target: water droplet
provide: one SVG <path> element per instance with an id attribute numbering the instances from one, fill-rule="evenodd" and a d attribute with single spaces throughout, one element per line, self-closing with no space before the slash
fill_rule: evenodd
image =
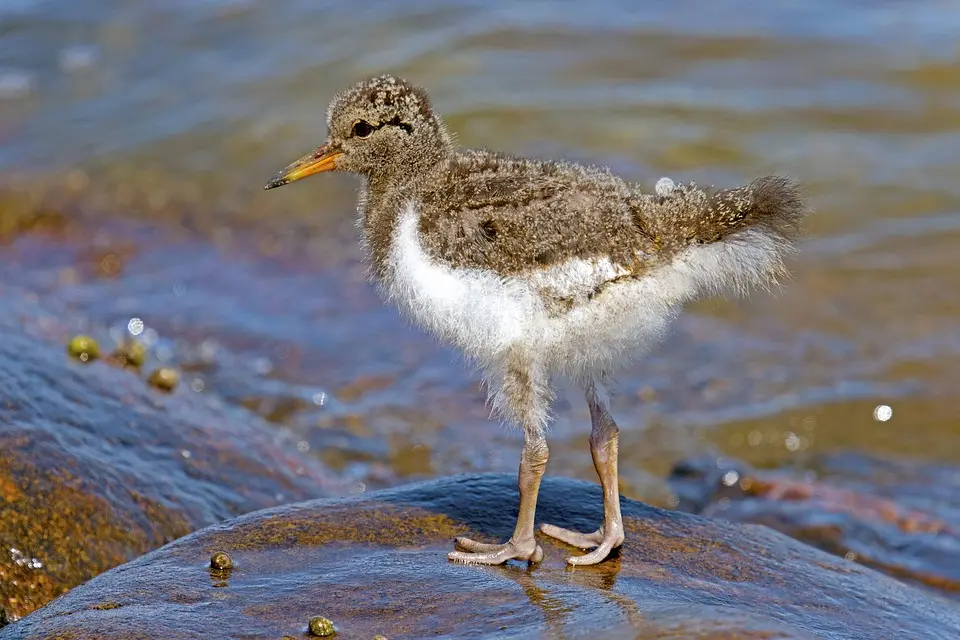
<path id="1" fill-rule="evenodd" d="M 217 358 L 217 345 L 215 341 L 208 339 L 202 342 L 199 348 L 200 356 L 204 362 L 211 363 Z"/>
<path id="2" fill-rule="evenodd" d="M 748 434 L 747 439 L 749 446 L 757 446 L 761 443 L 762 439 L 762 433 L 758 430 L 753 430 Z"/>
<path id="3" fill-rule="evenodd" d="M 664 197 L 671 195 L 676 188 L 674 181 L 668 177 L 661 177 L 657 182 L 655 186 L 655 191 L 659 196 Z"/>
<path id="4" fill-rule="evenodd" d="M 739 473 L 735 470 L 730 470 L 725 473 L 722 477 L 722 482 L 725 486 L 730 487 L 736 484 L 740 478 Z"/>
<path id="5" fill-rule="evenodd" d="M 181 450 L 181 456 L 186 459 L 192 458 L 191 457 L 192 453 L 188 450 L 184 449 L 185 450 Z"/>
<path id="6" fill-rule="evenodd" d="M 318 406 L 323 406 L 325 402 L 325 397 L 326 397 L 324 392 L 317 392 L 313 397 L 313 402 Z"/>
<path id="7" fill-rule="evenodd" d="M 77 71 L 92 66 L 96 58 L 96 51 L 92 46 L 76 45 L 61 50 L 59 57 L 60 68 L 67 72 Z"/>
<path id="8" fill-rule="evenodd" d="M 305 452 L 309 451 L 310 447 L 309 443 L 305 441 L 300 441 L 297 446 L 297 448 L 300 452 L 305 453 Z"/>
<path id="9" fill-rule="evenodd" d="M 6 69 L 0 69 L 0 99 L 12 99 L 22 97 L 32 92 L 36 84 L 36 79 L 34 75 L 25 71 Z"/>
<path id="10" fill-rule="evenodd" d="M 881 422 L 885 422 L 891 419 L 893 414 L 893 411 L 891 407 L 887 405 L 878 405 L 874 410 L 873 415 L 875 420 Z"/>
<path id="11" fill-rule="evenodd" d="M 785 445 L 788 450 L 792 452 L 796 451 L 800 448 L 801 444 L 801 440 L 795 433 L 789 432 L 785 438 Z"/>
<path id="12" fill-rule="evenodd" d="M 192 390 L 199 393 L 203 391 L 205 387 L 205 384 L 203 380 L 199 378 L 197 378 L 192 381 L 191 386 Z"/>
<path id="13" fill-rule="evenodd" d="M 133 336 L 139 336 L 143 332 L 144 328 L 144 323 L 141 319 L 137 317 L 133 317 L 128 321 L 127 328 L 128 332 Z"/>
<path id="14" fill-rule="evenodd" d="M 177 283 L 173 285 L 172 290 L 173 294 L 178 297 L 182 297 L 186 294 L 187 288 L 184 283 Z"/>
<path id="15" fill-rule="evenodd" d="M 849 561 L 856 561 L 857 559 L 857 555 L 854 551 L 849 551 L 845 553 L 844 558 Z"/>

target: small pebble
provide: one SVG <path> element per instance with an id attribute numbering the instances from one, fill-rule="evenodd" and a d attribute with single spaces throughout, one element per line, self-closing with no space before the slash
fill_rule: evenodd
<path id="1" fill-rule="evenodd" d="M 231 558 L 224 552 L 216 552 L 211 556 L 210 565 L 212 569 L 225 570 L 232 569 L 233 565 Z"/>
<path id="2" fill-rule="evenodd" d="M 148 379 L 148 384 L 161 390 L 169 392 L 173 390 L 179 383 L 179 374 L 175 369 L 168 367 L 160 367 L 151 374 Z"/>
<path id="3" fill-rule="evenodd" d="M 93 338 L 83 335 L 78 335 L 71 339 L 67 347 L 69 355 L 83 362 L 87 362 L 95 359 L 99 357 L 99 345 Z"/>
<path id="4" fill-rule="evenodd" d="M 335 635 L 336 631 L 333 622 L 326 618 L 321 616 L 318 616 L 311 619 L 309 623 L 309 630 L 312 635 L 322 637 L 329 637 Z"/>

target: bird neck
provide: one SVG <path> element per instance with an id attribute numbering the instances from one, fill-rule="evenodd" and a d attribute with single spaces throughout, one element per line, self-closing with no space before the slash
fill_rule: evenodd
<path id="1" fill-rule="evenodd" d="M 439 163 L 427 167 L 419 173 L 405 172 L 390 179 L 386 176 L 368 177 L 361 195 L 360 224 L 363 239 L 371 269 L 370 274 L 376 280 L 382 280 L 386 275 L 390 249 L 401 209 L 411 203 L 418 203 L 425 187 L 438 173 Z"/>
<path id="2" fill-rule="evenodd" d="M 371 196 L 377 196 L 398 190 L 414 189 L 436 171 L 453 152 L 443 148 L 437 148 L 415 154 L 411 154 L 401 160 L 387 163 L 378 167 L 376 171 L 371 173 L 366 176 Z"/>

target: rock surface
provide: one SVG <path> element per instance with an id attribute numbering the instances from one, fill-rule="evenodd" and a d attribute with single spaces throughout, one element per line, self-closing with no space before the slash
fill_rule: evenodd
<path id="1" fill-rule="evenodd" d="M 152 390 L 133 372 L 116 368 L 102 361 L 84 364 L 69 358 L 65 347 L 69 334 L 61 332 L 60 315 L 43 311 L 0 284 L 0 489 L 0 617 L 16 620 L 77 584 L 200 527 L 253 510 L 295 500 L 327 495 L 327 475 L 319 463 L 299 455 L 296 445 L 247 411 L 225 408 L 187 389 L 167 395 Z"/>
<path id="2" fill-rule="evenodd" d="M 678 508 L 710 517 L 745 523 L 762 524 L 831 553 L 874 567 L 899 579 L 922 585 L 952 598 L 960 597 L 960 468 L 924 461 L 898 461 L 851 453 L 837 453 L 808 457 L 799 468 L 758 471 L 743 463 L 713 456 L 703 456 L 679 462 L 671 475 L 671 483 L 680 497 Z"/>
<path id="3" fill-rule="evenodd" d="M 453 535 L 468 534 L 495 540 L 509 535 L 518 506 L 514 476 L 505 474 L 458 476 L 339 500 L 318 500 L 256 512 L 196 532 L 96 578 L 1 632 L 0 639 L 87 638 L 303 638 L 316 615 L 332 620 L 340 638 L 497 637 L 712 638 L 895 638 L 951 639 L 960 637 L 960 613 L 953 603 L 761 527 L 732 524 L 622 501 L 628 538 L 620 556 L 595 567 L 565 568 L 564 557 L 577 552 L 542 539 L 547 559 L 533 570 L 513 563 L 496 568 L 451 564 L 446 558 Z M 547 477 L 540 495 L 539 520 L 585 530 L 594 529 L 601 515 L 600 487 L 580 481 Z M 232 569 L 211 569 L 211 555 L 217 552 L 230 554 Z"/>

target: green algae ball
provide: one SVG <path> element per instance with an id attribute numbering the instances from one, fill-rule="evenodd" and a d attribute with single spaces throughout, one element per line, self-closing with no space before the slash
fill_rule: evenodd
<path id="1" fill-rule="evenodd" d="M 175 369 L 168 367 L 160 367 L 151 374 L 148 379 L 148 383 L 152 386 L 163 391 L 170 392 L 179 384 L 179 374 Z"/>
<path id="2" fill-rule="evenodd" d="M 217 552 L 212 555 L 210 563 L 212 568 L 220 570 L 227 570 L 233 567 L 232 559 L 224 552 Z"/>
<path id="3" fill-rule="evenodd" d="M 92 337 L 84 335 L 78 335 L 71 339 L 67 347 L 68 352 L 72 357 L 86 363 L 99 357 L 99 345 Z"/>
<path id="4" fill-rule="evenodd" d="M 309 623 L 309 630 L 312 635 L 322 637 L 327 637 L 335 635 L 336 631 L 333 622 L 323 616 L 318 616 L 311 619 Z"/>
<path id="5" fill-rule="evenodd" d="M 144 363 L 146 355 L 146 349 L 141 342 L 134 340 L 129 340 L 120 345 L 113 354 L 113 356 L 121 366 L 130 366 L 138 368 Z"/>

